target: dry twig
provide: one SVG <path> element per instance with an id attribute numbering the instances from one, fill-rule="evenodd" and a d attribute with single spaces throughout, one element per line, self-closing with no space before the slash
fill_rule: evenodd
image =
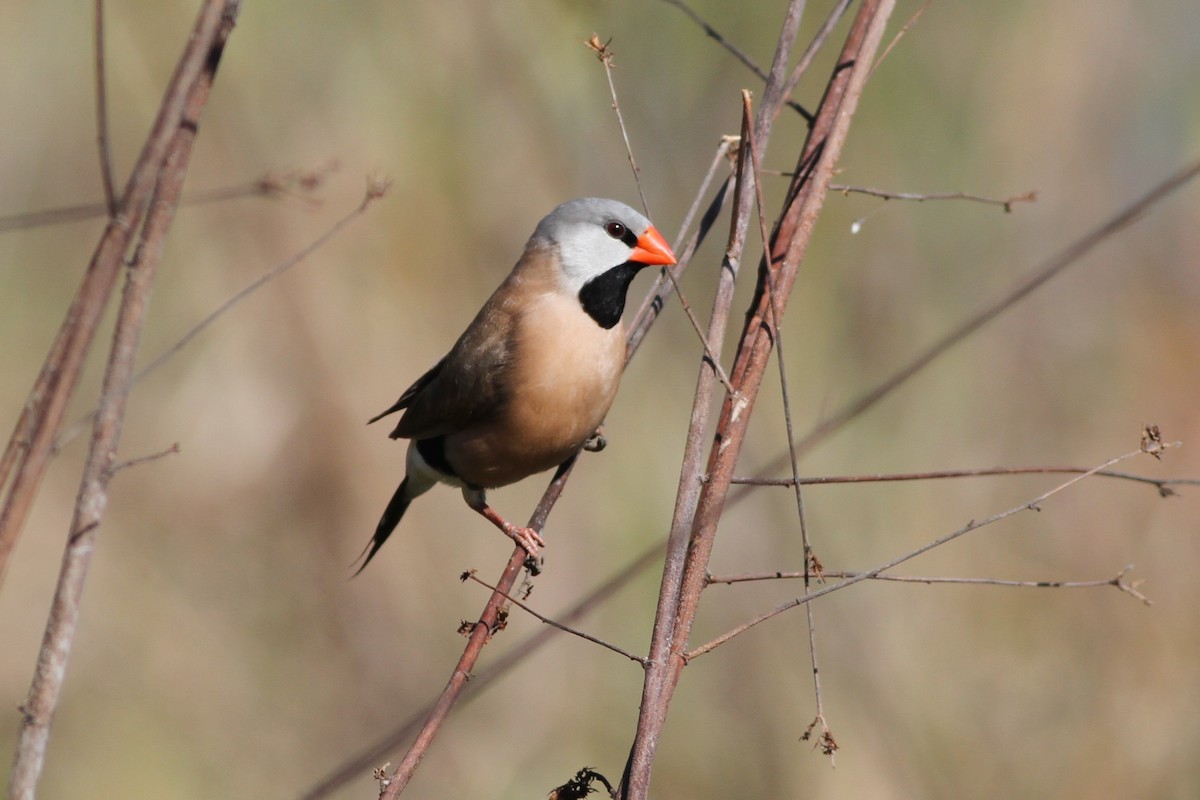
<path id="1" fill-rule="evenodd" d="M 61 569 L 29 694 L 21 707 L 22 719 L 8 791 L 13 800 L 33 800 L 44 763 L 51 722 L 59 699 L 77 627 L 84 584 L 107 499 L 107 487 L 112 476 L 133 369 L 133 363 L 154 278 L 178 201 L 201 113 L 206 105 L 216 68 L 236 17 L 236 8 L 211 3 L 203 9 L 177 75 L 194 72 L 182 67 L 193 61 L 197 66 L 191 80 L 174 85 L 164 107 L 178 100 L 181 112 L 170 135 L 163 164 L 155 176 L 154 193 L 123 293 L 92 438 Z"/>

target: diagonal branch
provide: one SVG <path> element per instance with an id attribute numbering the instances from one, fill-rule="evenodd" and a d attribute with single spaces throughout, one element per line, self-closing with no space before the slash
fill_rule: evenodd
<path id="1" fill-rule="evenodd" d="M 772 341 L 765 321 L 768 313 L 765 279 L 761 276 L 731 375 L 737 393 L 727 393 L 709 459 L 708 480 L 701 488 L 693 511 L 677 502 L 645 682 L 637 732 L 621 787 L 624 800 L 641 800 L 647 796 L 652 762 L 667 710 L 683 665 L 683 655 L 704 582 L 705 570 L 732 473 Z M 789 190 L 784 215 L 772 239 L 770 263 L 775 265 L 774 283 L 778 293 L 774 301 L 782 314 L 849 126 L 871 61 L 880 42 L 892 2 L 864 2 L 852 27 L 802 152 L 798 174 Z M 783 95 L 783 76 L 798 26 L 803 3 L 793 2 L 789 7 L 754 132 L 759 148 L 766 146 L 771 124 Z M 748 221 L 751 181 L 743 180 L 739 196 Z M 681 480 L 681 492 L 693 490 Z M 689 440 L 700 432 L 689 429 Z M 680 527 L 691 531 L 680 537 Z"/>
<path id="2" fill-rule="evenodd" d="M 1200 159 L 1182 167 L 1101 224 L 1067 246 L 1060 252 L 1032 271 L 1007 293 L 949 331 L 906 364 L 862 395 L 816 425 L 797 443 L 796 448 L 801 454 L 810 450 L 829 435 L 868 410 L 947 351 L 969 337 L 1062 272 L 1077 263 L 1095 248 L 1138 220 L 1151 208 L 1200 175 Z M 790 456 L 784 454 L 766 467 L 765 472 L 774 472 L 789 463 Z"/>
<path id="3" fill-rule="evenodd" d="M 142 219 L 146 203 L 163 168 L 170 144 L 181 124 L 189 92 L 205 69 L 220 27 L 237 14 L 238 0 L 209 0 L 203 6 L 189 41 L 172 77 L 150 133 L 118 203 L 117 213 L 110 219 L 92 257 L 79 288 L 18 419 L 15 429 L 0 459 L 0 490 L 7 490 L 0 505 L 0 583 L 49 461 L 53 439 L 74 391 L 101 316 L 109 300 L 134 230 Z"/>
<path id="4" fill-rule="evenodd" d="M 1138 449 L 1112 458 L 1080 475 L 1057 485 L 1029 501 L 997 513 L 981 520 L 971 520 L 960 528 L 943 535 L 914 550 L 897 557 L 869 571 L 857 573 L 838 582 L 794 599 L 760 615 L 701 646 L 695 648 L 686 653 L 685 659 L 689 660 L 710 651 L 763 622 L 786 611 L 865 580 L 872 579 L 897 566 L 965 535 L 1026 510 L 1038 510 L 1044 501 L 1085 479 L 1115 464 L 1148 452 L 1144 449 Z"/>
<path id="5" fill-rule="evenodd" d="M 200 29 L 207 20 L 213 24 L 200 43 L 203 67 L 185 87 L 180 117 L 169 141 L 165 159 L 155 181 L 155 190 L 127 279 L 118 315 L 99 406 L 62 565 L 28 698 L 22 706 L 22 720 L 9 787 L 9 796 L 15 800 L 32 800 L 43 768 L 51 723 L 61 692 L 79 618 L 83 587 L 108 498 L 107 488 L 113 472 L 133 370 L 133 364 L 154 279 L 162 257 L 166 236 L 174 217 L 200 117 L 208 99 L 216 69 L 236 18 L 236 10 L 213 5 L 202 11 Z"/>

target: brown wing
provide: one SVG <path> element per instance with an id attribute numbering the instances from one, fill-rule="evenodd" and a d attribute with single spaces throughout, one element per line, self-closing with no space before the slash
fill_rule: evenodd
<path id="1" fill-rule="evenodd" d="M 487 302 L 448 354 L 404 392 L 394 405 L 370 421 L 376 420 L 400 410 L 405 410 L 390 438 L 427 438 L 463 430 L 492 418 L 506 397 L 505 367 L 511 363 L 511 348 L 516 319 L 521 311 L 507 280 Z"/>

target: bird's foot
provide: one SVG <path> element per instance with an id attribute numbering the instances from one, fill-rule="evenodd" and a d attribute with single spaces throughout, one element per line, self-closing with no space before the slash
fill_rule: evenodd
<path id="1" fill-rule="evenodd" d="M 528 553 L 530 557 L 536 559 L 540 548 L 545 546 L 545 541 L 537 531 L 530 527 L 521 527 L 506 522 L 502 529 L 505 534 L 511 538 Z"/>
<path id="2" fill-rule="evenodd" d="M 607 441 L 603 433 L 603 430 L 598 428 L 583 444 L 583 450 L 590 452 L 601 452 L 607 445 Z"/>

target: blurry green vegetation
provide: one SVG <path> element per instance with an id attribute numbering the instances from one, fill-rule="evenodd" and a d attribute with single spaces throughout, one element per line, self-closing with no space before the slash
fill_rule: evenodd
<path id="1" fill-rule="evenodd" d="M 412 510 L 394 545 L 353 582 L 348 570 L 402 472 L 403 447 L 363 424 L 445 350 L 512 263 L 537 219 L 560 200 L 587 194 L 636 200 L 602 70 L 583 40 L 613 37 L 621 99 L 656 223 L 672 237 L 721 135 L 737 132 L 740 88 L 758 89 L 755 79 L 668 3 L 543 1 L 247 3 L 221 67 L 188 182 L 196 191 L 252 180 L 266 171 L 340 164 L 314 207 L 297 200 L 240 200 L 184 210 L 173 231 L 142 352 L 145 363 L 233 292 L 316 237 L 360 200 L 366 172 L 392 177 L 392 193 L 334 242 L 229 315 L 136 390 L 122 450 L 130 458 L 180 442 L 182 453 L 118 477 L 85 600 L 83 624 L 53 734 L 42 797 L 292 797 L 434 696 L 462 646 L 454 628 L 482 606 L 484 591 L 455 579 L 464 567 L 496 572 L 511 546 L 443 489 Z M 1200 790 L 1200 671 L 1198 491 L 1164 501 L 1149 487 L 1098 480 L 915 562 L 908 573 L 1072 580 L 1108 577 L 1132 560 L 1154 607 L 1115 592 L 869 584 L 832 596 L 817 606 L 825 709 L 841 747 L 836 771 L 798 739 L 814 713 L 802 612 L 772 621 L 688 669 L 655 768 L 655 797 L 1195 797 Z M 830 197 L 784 327 L 797 425 L 801 430 L 861 392 L 1057 250 L 1200 152 L 1200 4 L 1176 2 L 934 4 L 877 72 L 863 99 L 837 181 L 911 192 L 958 190 L 1003 197 L 1036 188 L 1040 200 L 1008 214 L 981 205 Z M 1091 465 L 1135 447 L 1141 424 L 1154 421 L 1185 447 L 1132 467 L 1152 476 L 1200 476 L 1200 225 L 1200 188 L 1191 186 L 931 368 L 801 462 L 806 475 L 1044 463 Z M 564 636 L 494 689 L 458 711 L 409 789 L 413 797 L 539 797 L 587 763 L 615 779 L 627 754 L 641 684 L 635 665 Z M 610 448 L 584 460 L 548 528 L 547 570 L 530 600 L 553 616 L 667 530 L 699 348 L 674 303 L 633 365 L 607 426 Z M 0 215 L 98 200 L 88 4 L 6 3 L 0 14 Z M 862 569 L 1049 488 L 1055 477 L 814 488 L 806 495 L 815 544 L 828 569 Z M 0 422 L 15 420 L 102 224 L 97 220 L 0 234 Z M 84 442 L 76 439 L 51 470 L 0 597 L 0 777 L 5 775 L 73 500 Z M 110 107 L 118 169 L 131 165 L 193 18 L 194 2 L 108 2 Z M 801 567 L 792 498 L 786 490 L 768 489 L 731 509 L 715 549 L 714 572 Z M 762 64 L 769 64 L 783 4 L 695 1 L 695 9 Z M 637 651 L 648 640 L 658 580 L 650 573 L 586 620 L 587 630 Z M 697 625 L 698 641 L 801 591 L 798 584 L 713 588 Z M 777 390 L 767 384 L 744 460 L 746 474 L 777 458 L 783 433 Z M 704 315 L 723 235 L 697 256 L 683 287 Z M 804 132 L 799 119 L 783 117 L 765 166 L 789 170 Z M 537 479 L 493 494 L 504 514 L 522 518 L 543 488 Z M 539 627 L 517 612 L 484 663 Z M 800 102 L 815 104 L 830 67 L 826 56 L 801 86 Z M 339 797 L 374 796 L 369 773 Z M 94 367 L 70 418 L 96 396 Z M 812 3 L 803 42 L 829 3 Z M 893 29 L 920 5 L 902 2 Z M 783 181 L 767 187 L 776 208 Z"/>

